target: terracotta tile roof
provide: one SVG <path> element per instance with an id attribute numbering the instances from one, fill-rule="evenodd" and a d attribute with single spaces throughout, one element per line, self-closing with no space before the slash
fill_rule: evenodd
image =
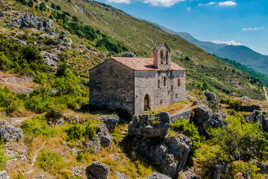
<path id="1" fill-rule="evenodd" d="M 158 70 L 153 64 L 153 58 L 145 58 L 127 57 L 112 57 L 112 59 L 134 70 L 141 71 L 149 71 Z M 174 70 L 183 71 L 186 70 L 173 62 L 171 62 L 171 69 Z"/>

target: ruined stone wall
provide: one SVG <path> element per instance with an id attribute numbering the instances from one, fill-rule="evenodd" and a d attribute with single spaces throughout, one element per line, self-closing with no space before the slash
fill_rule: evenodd
<path id="1" fill-rule="evenodd" d="M 91 70 L 90 75 L 90 104 L 100 106 L 104 106 L 113 109 L 120 108 L 128 110 L 132 114 L 134 114 L 134 72 L 130 69 L 110 59 L 105 61 L 105 62 L 94 69 Z"/>
<path id="2" fill-rule="evenodd" d="M 185 99 L 185 72 L 165 70 L 160 71 L 136 71 L 135 74 L 135 116 L 144 112 L 144 99 L 146 94 L 148 94 L 150 99 L 150 106 L 153 111 L 163 106 L 167 106 L 183 100 Z M 180 80 L 180 86 L 177 85 L 178 81 L 178 77 Z M 166 78 L 166 85 L 164 85 L 164 78 Z M 158 84 L 160 80 L 160 89 Z"/>

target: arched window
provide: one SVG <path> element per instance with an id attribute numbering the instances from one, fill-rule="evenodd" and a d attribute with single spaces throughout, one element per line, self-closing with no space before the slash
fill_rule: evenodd
<path id="1" fill-rule="evenodd" d="M 169 53 L 170 52 L 166 51 L 166 64 L 168 64 L 168 61 Z"/>
<path id="2" fill-rule="evenodd" d="M 177 83 L 178 87 L 182 86 L 181 85 L 181 80 L 182 79 L 178 78 Z"/>
<path id="3" fill-rule="evenodd" d="M 162 48 L 160 51 L 161 64 L 164 64 L 164 52 Z"/>
<path id="4" fill-rule="evenodd" d="M 148 94 L 146 94 L 144 98 L 144 111 L 146 111 L 150 109 L 150 99 Z"/>
<path id="5" fill-rule="evenodd" d="M 166 86 L 166 77 L 164 77 L 164 86 Z"/>

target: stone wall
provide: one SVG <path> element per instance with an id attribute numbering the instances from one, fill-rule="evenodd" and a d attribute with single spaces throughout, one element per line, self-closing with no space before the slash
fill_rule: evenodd
<path id="1" fill-rule="evenodd" d="M 102 64 L 98 66 L 90 71 L 90 104 L 99 106 L 103 106 L 111 109 L 115 109 L 120 108 L 128 110 L 132 114 L 134 114 L 134 72 L 130 69 L 114 61 L 115 60 L 108 59 Z"/>
<path id="2" fill-rule="evenodd" d="M 161 71 L 136 71 L 135 74 L 135 116 L 144 112 L 144 101 L 145 95 L 149 94 L 150 102 L 150 108 L 155 111 L 157 108 L 166 106 L 185 100 L 185 72 L 177 71 L 163 70 Z M 180 80 L 180 86 L 178 86 L 178 77 Z M 166 85 L 164 85 L 164 78 L 166 78 Z M 160 89 L 158 84 L 158 80 L 160 83 Z"/>
<path id="3" fill-rule="evenodd" d="M 170 122 L 173 123 L 174 123 L 181 118 L 183 118 L 185 120 L 190 120 L 191 118 L 192 113 L 192 109 L 189 109 L 189 110 L 173 114 L 174 115 L 170 115 Z"/>

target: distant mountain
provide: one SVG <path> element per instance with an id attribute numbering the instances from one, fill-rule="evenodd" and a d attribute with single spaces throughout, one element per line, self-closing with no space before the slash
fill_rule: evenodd
<path id="1" fill-rule="evenodd" d="M 173 34 L 176 34 L 182 37 L 186 40 L 194 44 L 208 52 L 214 54 L 219 57 L 226 58 L 237 61 L 238 62 L 256 70 L 263 73 L 268 74 L 268 56 L 264 55 L 261 54 L 245 46 L 239 45 L 235 45 L 219 44 L 211 42 L 201 41 L 196 39 L 188 33 L 184 32 L 179 32 L 177 33 L 173 32 Z"/>

